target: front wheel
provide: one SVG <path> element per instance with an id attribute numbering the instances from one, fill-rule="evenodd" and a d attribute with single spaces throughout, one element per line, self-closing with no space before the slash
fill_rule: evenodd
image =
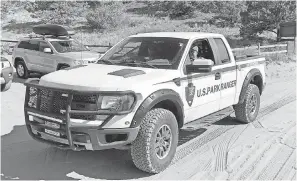
<path id="1" fill-rule="evenodd" d="M 259 89 L 256 85 L 252 84 L 249 84 L 244 98 L 244 102 L 240 104 L 235 105 L 234 107 L 236 118 L 239 121 L 244 123 L 248 123 L 253 122 L 256 118 L 258 114 L 260 105 L 260 96 Z"/>
<path id="2" fill-rule="evenodd" d="M 160 108 L 156 108 L 148 112 L 142 121 L 140 126 L 140 130 L 136 139 L 132 144 L 131 151 L 132 160 L 137 168 L 146 172 L 153 173 L 158 173 L 166 169 L 170 164 L 175 154 L 177 146 L 178 140 L 178 126 L 177 121 L 173 113 L 165 109 Z"/>
<path id="3" fill-rule="evenodd" d="M 24 62 L 25 61 L 18 61 L 16 64 L 16 71 L 19 78 L 25 79 L 29 77 L 29 73 L 27 68 Z"/>

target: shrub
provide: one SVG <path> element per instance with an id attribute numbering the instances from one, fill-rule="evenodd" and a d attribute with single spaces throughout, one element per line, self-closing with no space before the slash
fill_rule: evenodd
<path id="1" fill-rule="evenodd" d="M 109 4 L 103 3 L 102 4 L 98 6 L 93 10 L 89 12 L 86 16 L 86 19 L 88 24 L 91 28 L 98 29 L 103 29 L 114 28 L 123 23 L 127 20 L 127 18 L 124 14 L 123 16 L 123 6 L 120 5 L 122 4 L 116 3 Z"/>
<path id="2" fill-rule="evenodd" d="M 47 8 L 45 9 L 38 10 L 35 14 L 41 19 L 43 23 L 61 24 L 65 24 L 70 25 L 75 23 L 78 17 L 84 16 L 85 11 L 88 7 L 87 3 L 82 2 L 70 1 L 63 1 L 61 2 L 51 2 Z M 43 3 L 47 3 L 49 2 L 45 2 Z"/>
<path id="3" fill-rule="evenodd" d="M 150 11 L 154 12 L 154 16 L 158 17 L 162 17 L 167 16 L 171 18 L 172 19 L 178 19 L 185 18 L 193 16 L 194 12 L 193 2 L 183 1 L 148 1 L 150 2 L 146 2 L 147 6 L 149 7 Z"/>
<path id="4" fill-rule="evenodd" d="M 193 16 L 194 12 L 194 7 L 192 6 L 190 2 L 175 2 L 171 4 L 173 5 L 172 6 L 169 10 L 169 16 L 172 20 L 173 19 L 188 18 Z"/>
<path id="5" fill-rule="evenodd" d="M 276 30 L 281 22 L 290 21 L 296 21 L 296 1 L 249 1 L 246 2 L 247 6 L 247 11 L 242 14 L 242 24 L 240 32 L 242 36 L 257 36 L 265 31 L 269 31 L 277 34 Z"/>

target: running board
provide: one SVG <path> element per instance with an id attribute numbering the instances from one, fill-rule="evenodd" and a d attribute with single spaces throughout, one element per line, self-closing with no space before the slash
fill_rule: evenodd
<path id="1" fill-rule="evenodd" d="M 189 130 L 195 130 L 205 126 L 207 126 L 211 124 L 227 117 L 233 113 L 234 111 L 234 110 L 231 106 L 226 108 L 211 114 L 204 117 L 198 119 L 185 124 L 182 128 L 182 129 Z"/>

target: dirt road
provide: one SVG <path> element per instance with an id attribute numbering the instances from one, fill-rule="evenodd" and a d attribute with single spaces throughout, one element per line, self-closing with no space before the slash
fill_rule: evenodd
<path id="1" fill-rule="evenodd" d="M 211 125 L 192 124 L 190 130 L 186 127 L 182 130 L 178 150 L 171 166 L 162 173 L 155 175 L 146 174 L 135 168 L 127 151 L 115 150 L 99 151 L 93 152 L 89 151 L 77 152 L 60 150 L 35 141 L 30 138 L 25 128 L 23 114 L 24 87 L 17 78 L 9 91 L 1 94 L 1 135 L 1 179 L 20 179 L 52 180 L 73 179 L 77 180 L 94 179 L 120 179 L 173 180 L 188 179 L 199 180 L 228 179 L 232 180 L 247 179 L 257 179 L 266 180 L 275 179 L 279 180 L 283 179 L 290 180 L 296 179 L 296 79 L 291 74 L 286 78 L 281 73 L 280 78 L 269 79 L 268 84 L 261 98 L 261 109 L 257 120 L 252 124 L 238 124 L 233 118 L 234 114 Z"/>

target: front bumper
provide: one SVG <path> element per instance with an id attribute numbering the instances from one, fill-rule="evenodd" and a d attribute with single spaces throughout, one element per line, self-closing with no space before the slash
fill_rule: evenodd
<path id="1" fill-rule="evenodd" d="M 133 128 L 113 129 L 103 129 L 104 124 L 112 118 L 114 114 L 126 114 L 126 112 L 120 113 L 114 113 L 103 111 L 87 111 L 71 110 L 71 103 L 75 92 L 67 90 L 67 100 L 66 109 L 55 113 L 42 111 L 28 106 L 29 96 L 29 90 L 30 86 L 39 87 L 43 87 L 37 84 L 26 83 L 27 88 L 24 108 L 25 120 L 29 135 L 38 141 L 63 149 L 71 149 L 76 151 L 85 150 L 101 150 L 115 148 L 120 148 L 132 142 L 136 139 L 140 127 Z M 70 118 L 73 113 L 77 115 L 96 114 L 94 115 L 109 114 L 108 118 L 102 121 L 94 121 Z M 60 134 L 58 135 L 47 132 L 48 131 Z M 37 106 L 42 103 L 37 100 Z M 83 122 L 78 124 L 76 120 Z M 49 90 L 53 88 L 45 88 Z M 36 97 L 40 97 L 39 93 Z M 58 125 L 53 127 L 52 125 Z"/>
<path id="2" fill-rule="evenodd" d="M 13 78 L 13 67 L 8 67 L 1 70 L 1 84 L 6 83 L 12 80 Z"/>
<path id="3" fill-rule="evenodd" d="M 33 120 L 40 119 L 47 121 L 52 121 L 56 123 L 62 121 L 57 119 L 38 114 L 30 111 L 25 111 L 25 116 L 27 129 L 30 136 L 36 140 L 62 149 L 69 149 L 77 151 L 86 150 L 102 150 L 114 148 L 120 148 L 128 144 L 133 142 L 136 138 L 140 127 L 135 128 L 115 129 L 99 129 L 93 126 L 69 126 L 68 128 L 71 136 L 67 138 L 69 139 L 59 137 L 45 133 L 42 129 L 46 128 L 55 131 L 59 132 L 59 129 L 53 129 L 43 124 L 37 123 Z M 117 140 L 112 140 L 107 137 L 118 136 L 122 134 L 122 138 Z M 76 136 L 82 137 L 76 141 Z"/>
<path id="4" fill-rule="evenodd" d="M 2 69 L 1 74 L 1 79 L 0 77 L 1 83 L 1 91 L 5 91 L 9 89 L 11 85 L 13 77 L 13 68 L 11 67 L 6 68 Z"/>

